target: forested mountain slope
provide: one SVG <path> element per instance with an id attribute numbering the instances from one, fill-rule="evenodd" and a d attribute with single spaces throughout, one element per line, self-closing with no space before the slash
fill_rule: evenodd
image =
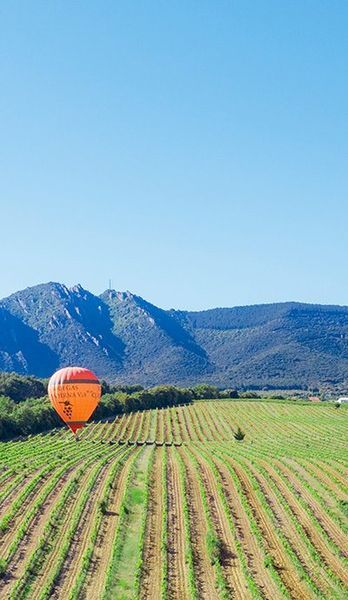
<path id="1" fill-rule="evenodd" d="M 106 291 L 100 296 L 95 296 L 78 285 L 70 289 L 58 283 L 46 283 L 18 292 L 0 301 L 0 370 L 48 376 L 58 367 L 76 363 L 91 368 L 100 376 L 116 382 L 136 382 L 147 386 L 162 383 L 191 384 L 204 381 L 227 387 L 264 387 L 343 386 L 348 380 L 348 307 L 313 305 L 292 302 L 229 308 L 219 308 L 197 312 L 164 310 L 129 292 Z"/>

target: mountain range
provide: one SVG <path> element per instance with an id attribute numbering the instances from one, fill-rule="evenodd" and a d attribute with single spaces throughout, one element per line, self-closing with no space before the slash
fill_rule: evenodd
<path id="1" fill-rule="evenodd" d="M 47 377 L 60 367 L 75 364 L 91 368 L 100 377 L 116 383 L 139 383 L 146 386 L 168 383 L 187 385 L 203 382 L 231 388 L 344 388 L 348 381 L 348 307 L 319 305 L 290 302 L 229 308 L 217 308 L 201 311 L 164 310 L 131 293 L 108 290 L 97 296 L 77 285 L 69 289 L 65 285 L 51 282 L 19 291 L 0 301 L 0 370 Z"/>

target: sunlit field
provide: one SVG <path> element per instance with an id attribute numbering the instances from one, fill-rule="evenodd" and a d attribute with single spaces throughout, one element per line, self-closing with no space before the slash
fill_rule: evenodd
<path id="1" fill-rule="evenodd" d="M 111 422 L 92 423 L 79 433 L 78 442 L 66 428 L 0 445 L 0 597 L 20 600 L 25 598 L 88 599 L 231 599 L 343 599 L 348 597 L 348 453 L 348 408 L 325 404 L 302 404 L 274 402 L 208 401 L 180 407 L 139 412 L 121 416 Z M 239 441 L 234 437 L 238 428 L 246 435 Z"/>

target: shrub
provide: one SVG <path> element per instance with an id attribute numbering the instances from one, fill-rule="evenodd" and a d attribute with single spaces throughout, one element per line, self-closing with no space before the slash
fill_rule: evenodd
<path id="1" fill-rule="evenodd" d="M 265 568 L 268 568 L 273 567 L 273 560 L 271 556 L 269 555 L 267 555 L 264 560 L 264 564 Z"/>
<path id="2" fill-rule="evenodd" d="M 222 560 L 223 550 L 223 541 L 216 537 L 216 535 L 209 532 L 207 535 L 207 544 L 208 552 L 210 556 L 211 564 L 213 565 L 217 564 L 221 564 Z"/>
<path id="3" fill-rule="evenodd" d="M 104 515 L 107 513 L 107 501 L 104 499 L 100 501 L 99 504 L 98 508 L 100 512 Z"/>
<path id="4" fill-rule="evenodd" d="M 233 389 L 224 389 L 226 390 L 222 390 L 219 395 L 222 398 L 226 398 L 237 399 L 239 398 L 239 394 L 237 390 Z"/>
<path id="5" fill-rule="evenodd" d="M 259 393 L 251 391 L 246 391 L 239 394 L 240 398 L 249 399 L 260 399 L 261 397 Z"/>
<path id="6" fill-rule="evenodd" d="M 0 578 L 4 577 L 5 573 L 6 573 L 6 569 L 7 567 L 5 559 L 1 558 L 0 559 Z"/>
<path id="7" fill-rule="evenodd" d="M 241 429 L 239 426 L 237 430 L 234 434 L 234 437 L 237 441 L 241 441 L 245 438 L 245 434 Z"/>
<path id="8" fill-rule="evenodd" d="M 340 508 L 344 514 L 348 517 L 348 500 L 341 499 L 340 501 L 339 499 L 339 504 Z"/>
<path id="9" fill-rule="evenodd" d="M 206 384 L 199 384 L 192 388 L 193 393 L 195 398 L 200 399 L 216 399 L 220 397 L 220 394 L 218 388 L 214 386 Z"/>
<path id="10" fill-rule="evenodd" d="M 29 398 L 37 398 L 45 396 L 46 392 L 46 386 L 43 381 L 33 377 L 20 375 L 12 372 L 13 373 L 0 373 L 0 395 L 2 395 L 10 398 L 16 402 L 19 402 Z"/>

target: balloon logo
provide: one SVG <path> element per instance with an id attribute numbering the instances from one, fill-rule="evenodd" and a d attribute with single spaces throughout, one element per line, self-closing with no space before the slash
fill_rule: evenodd
<path id="1" fill-rule="evenodd" d="M 75 434 L 78 429 L 84 426 L 95 410 L 99 402 L 101 394 L 101 385 L 95 374 L 90 370 L 80 367 L 67 367 L 57 371 L 49 380 L 48 389 L 48 394 L 52 405 L 61 418 Z"/>

